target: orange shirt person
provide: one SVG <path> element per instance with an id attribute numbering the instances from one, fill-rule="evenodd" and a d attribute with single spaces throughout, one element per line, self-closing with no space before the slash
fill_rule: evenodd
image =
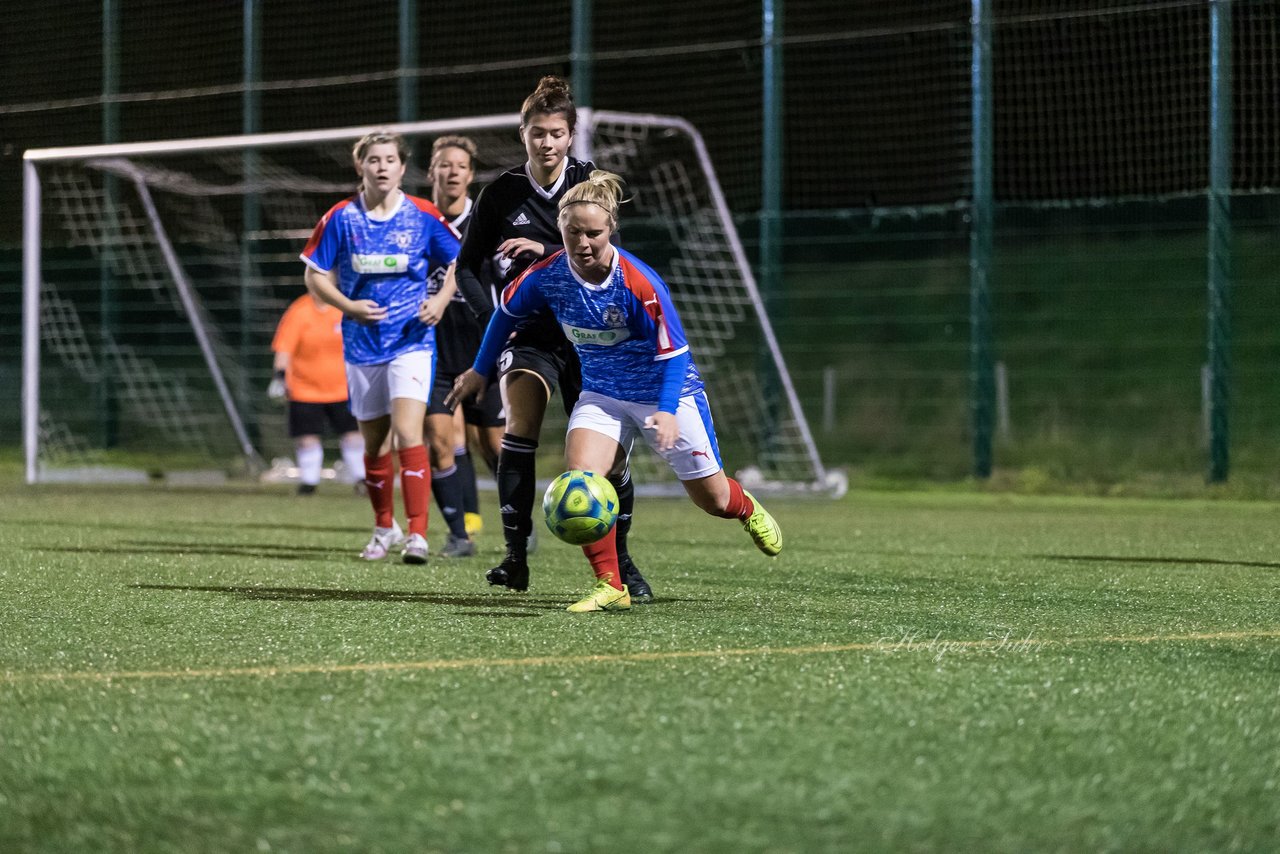
<path id="1" fill-rule="evenodd" d="M 357 484 L 364 480 L 363 440 L 349 408 L 341 328 L 342 312 L 307 293 L 297 298 L 282 315 L 272 342 L 274 377 L 268 389 L 268 396 L 277 399 L 287 397 L 289 402 L 288 421 L 289 434 L 294 440 L 301 482 L 298 489 L 300 496 L 314 493 L 320 481 L 323 464 L 322 438 L 326 427 L 340 436 L 340 449 L 350 480 Z"/>

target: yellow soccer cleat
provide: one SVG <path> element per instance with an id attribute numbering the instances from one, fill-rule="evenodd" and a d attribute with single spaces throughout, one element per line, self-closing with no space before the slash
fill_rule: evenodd
<path id="1" fill-rule="evenodd" d="M 743 527 L 751 536 L 756 545 L 765 555 L 773 557 L 780 553 L 783 543 L 781 528 L 768 511 L 764 509 L 757 499 L 744 489 L 744 493 L 752 502 L 755 509 L 751 516 L 743 522 Z"/>
<path id="2" fill-rule="evenodd" d="M 623 611 L 631 608 L 631 600 L 629 592 L 625 587 L 620 591 L 609 583 L 609 579 L 599 579 L 588 596 L 581 600 L 567 607 L 568 612 L 581 613 L 600 611 Z"/>
<path id="3" fill-rule="evenodd" d="M 470 537 L 474 537 L 482 531 L 484 526 L 483 521 L 483 517 L 478 513 L 473 513 L 469 512 L 464 514 L 464 521 L 466 533 Z"/>

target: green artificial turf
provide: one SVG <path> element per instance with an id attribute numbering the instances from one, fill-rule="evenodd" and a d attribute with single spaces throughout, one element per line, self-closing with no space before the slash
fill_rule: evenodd
<path id="1" fill-rule="evenodd" d="M 592 581 L 579 552 L 544 537 L 526 596 L 488 589 L 481 574 L 498 556 L 497 520 L 489 494 L 480 557 L 415 568 L 354 558 L 367 536 L 367 504 L 333 489 L 303 500 L 277 489 L 28 488 L 6 479 L 0 493 L 0 851 L 577 852 L 1276 850 L 1280 837 L 1280 504 L 1023 497 L 976 494 L 856 493 L 836 502 L 792 499 L 770 502 L 787 536 L 782 557 L 766 560 L 735 523 L 703 516 L 682 500 L 639 499 L 632 548 L 659 599 L 621 615 L 572 615 L 563 611 Z"/>

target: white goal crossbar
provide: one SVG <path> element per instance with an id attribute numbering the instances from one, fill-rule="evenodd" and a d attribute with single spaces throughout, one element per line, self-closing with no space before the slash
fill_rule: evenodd
<path id="1" fill-rule="evenodd" d="M 84 162 L 103 159 L 254 150 L 315 143 L 351 141 L 375 129 L 419 136 L 519 128 L 518 113 L 442 120 L 319 130 L 28 150 L 24 154 L 23 315 L 23 426 L 26 482 L 39 482 L 40 375 L 42 264 L 41 208 L 42 204 L 41 168 L 49 164 Z M 800 436 L 812 481 L 803 488 L 822 492 L 834 489 L 820 459 L 770 320 L 701 134 L 692 124 L 678 117 L 582 109 L 580 113 L 574 152 L 585 159 L 590 158 L 594 130 L 603 126 L 620 125 L 658 129 L 687 136 L 705 177 L 714 213 L 758 323 L 794 425 Z M 200 314 L 189 302 L 185 274 L 172 251 L 163 253 L 173 284 L 186 306 L 187 314 L 213 376 L 225 410 L 246 458 L 256 456 L 232 395 L 220 373 L 201 326 Z M 160 246 L 168 245 L 161 224 L 153 218 Z M 145 186 L 138 187 L 145 199 Z"/>

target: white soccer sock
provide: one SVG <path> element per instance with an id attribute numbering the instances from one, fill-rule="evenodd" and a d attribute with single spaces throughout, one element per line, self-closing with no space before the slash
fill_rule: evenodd
<path id="1" fill-rule="evenodd" d="M 362 438 L 356 437 L 350 440 L 344 439 L 341 443 L 341 454 L 350 480 L 354 483 L 360 483 L 365 479 L 364 442 Z"/>
<path id="2" fill-rule="evenodd" d="M 303 484 L 314 486 L 320 484 L 324 450 L 321 445 L 311 445 L 296 448 L 297 461 L 300 471 L 300 479 Z"/>

